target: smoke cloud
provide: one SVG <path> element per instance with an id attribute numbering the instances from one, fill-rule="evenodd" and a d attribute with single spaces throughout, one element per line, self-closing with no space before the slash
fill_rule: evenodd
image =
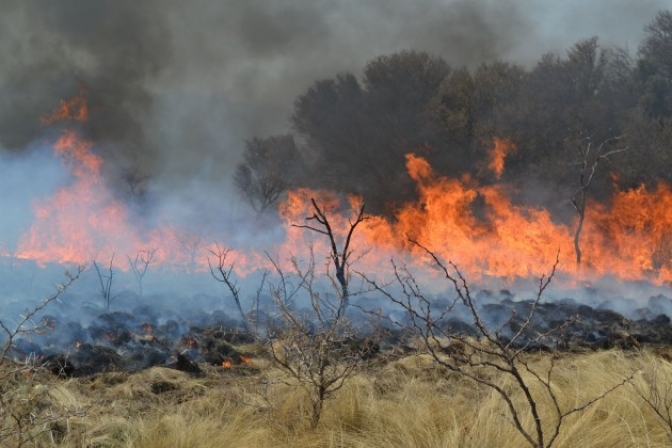
<path id="1" fill-rule="evenodd" d="M 111 2 L 27 0 L 20 2 L 3 2 L 0 18 L 0 50 L 5 55 L 0 72 L 0 147 L 6 151 L 23 152 L 46 136 L 39 118 L 59 105 L 59 101 L 86 88 L 92 120 L 82 125 L 83 134 L 97 143 L 96 150 L 106 161 L 109 178 L 120 183 L 130 176 L 149 177 L 156 191 L 188 191 L 197 179 L 197 184 L 218 185 L 225 194 L 231 187 L 230 179 L 246 139 L 286 131 L 293 100 L 315 80 L 347 71 L 359 74 L 366 63 L 378 55 L 412 48 L 443 56 L 452 66 L 472 66 L 499 58 L 531 64 L 542 54 L 549 51 L 562 53 L 578 39 L 599 35 L 602 43 L 626 46 L 635 52 L 642 29 L 668 2 L 651 0 L 634 3 L 626 0 L 543 2 L 528 0 L 425 0 L 417 2 L 398 0 L 354 1 L 243 0 L 179 2 L 122 0 Z"/>

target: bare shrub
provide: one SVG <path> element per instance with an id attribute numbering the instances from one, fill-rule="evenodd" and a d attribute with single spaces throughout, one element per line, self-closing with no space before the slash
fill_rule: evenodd
<path id="1" fill-rule="evenodd" d="M 412 273 L 405 267 L 399 267 L 393 262 L 395 282 L 402 292 L 398 295 L 389 291 L 389 286 L 379 286 L 374 280 L 366 279 L 369 284 L 407 312 L 413 329 L 424 348 L 438 365 L 489 388 L 498 394 L 506 404 L 508 418 L 514 427 L 533 448 L 552 447 L 566 418 L 587 408 L 632 379 L 634 372 L 613 386 L 596 394 L 592 399 L 564 408 L 554 374 L 556 359 L 564 337 L 564 330 L 576 319 L 571 319 L 543 328 L 534 324 L 534 319 L 543 294 L 554 277 L 558 261 L 557 257 L 549 275 L 540 278 L 535 298 L 528 303 L 524 314 L 512 309 L 509 318 L 498 326 L 489 325 L 481 313 L 466 279 L 455 264 L 449 261 L 447 267 L 433 252 L 416 242 L 411 241 L 429 255 L 442 274 L 452 286 L 455 293 L 455 299 L 444 309 L 436 309 L 428 297 L 423 294 Z M 475 336 L 456 329 L 445 323 L 458 306 L 462 304 L 470 316 Z M 543 367 L 533 367 L 528 360 L 528 354 L 543 347 L 548 351 L 548 363 Z M 502 376 L 510 381 L 511 386 L 503 386 Z M 513 399 L 519 392 L 524 396 L 524 401 Z M 543 403 L 550 403 L 550 409 L 540 409 Z"/>
<path id="2" fill-rule="evenodd" d="M 293 381 L 287 384 L 297 385 L 306 391 L 311 401 L 310 423 L 312 428 L 316 428 L 322 415 L 324 402 L 340 389 L 353 374 L 363 366 L 364 360 L 373 352 L 375 345 L 375 336 L 362 344 L 351 322 L 345 315 L 346 302 L 343 298 L 344 291 L 335 284 L 334 295 L 327 294 L 317 290 L 315 260 L 311 247 L 310 256 L 305 267 L 301 267 L 296 258 L 292 259 L 293 271 L 292 275 L 285 274 L 276 262 L 272 260 L 280 279 L 278 283 L 269 287 L 278 312 L 268 331 L 270 338 L 269 349 L 274 365 L 290 376 Z M 297 307 L 302 299 L 307 303 L 302 309 Z"/>
<path id="3" fill-rule="evenodd" d="M 59 285 L 54 293 L 32 308 L 28 310 L 15 321 L 10 323 L 7 318 L 0 320 L 0 327 L 2 334 L 0 349 L 0 446 L 17 446 L 34 445 L 39 437 L 47 434 L 54 445 L 59 423 L 77 415 L 82 415 L 83 410 L 52 406 L 48 387 L 36 384 L 32 381 L 36 375 L 48 372 L 45 365 L 32 353 L 23 363 L 17 363 L 9 360 L 8 355 L 18 338 L 50 331 L 50 323 L 46 320 L 36 320 L 40 312 L 59 299 L 80 275 L 83 269 L 79 267 L 75 274 L 66 273 L 66 281 Z"/>
<path id="4" fill-rule="evenodd" d="M 271 322 L 272 327 L 268 333 L 274 341 L 270 344 L 270 352 L 275 365 L 286 373 L 309 394 L 311 402 L 311 428 L 317 427 L 321 417 L 325 400 L 333 396 L 360 367 L 376 345 L 374 335 L 365 343 L 359 344 L 354 326 L 346 315 L 352 293 L 350 289 L 350 264 L 353 251 L 351 247 L 352 237 L 357 226 L 366 219 L 362 205 L 342 238 L 334 230 L 324 209 L 311 199 L 314 212 L 307 220 L 311 224 L 294 226 L 313 231 L 326 236 L 331 244 L 325 275 L 331 286 L 332 294 L 316 290 L 317 275 L 313 247 L 309 251 L 309 258 L 303 267 L 295 257 L 291 259 L 293 271 L 291 276 L 283 272 L 278 263 L 269 256 L 279 278 L 279 283 L 270 287 L 271 294 L 278 311 L 277 322 Z M 296 308 L 302 299 L 305 303 L 305 308 Z M 334 277 L 330 275 L 333 264 Z"/>
<path id="5" fill-rule="evenodd" d="M 659 423 L 665 430 L 669 440 L 672 444 L 672 365 L 669 361 L 658 358 L 650 357 L 646 357 L 648 362 L 644 363 L 646 367 L 642 369 L 641 381 L 633 381 L 633 387 L 637 395 L 642 399 L 646 406 L 652 410 L 657 418 Z"/>

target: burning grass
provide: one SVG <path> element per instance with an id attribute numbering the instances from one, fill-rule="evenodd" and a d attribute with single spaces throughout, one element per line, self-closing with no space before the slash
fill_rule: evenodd
<path id="1" fill-rule="evenodd" d="M 492 391 L 436 366 L 428 356 L 420 354 L 373 366 L 354 377 L 325 404 L 324 415 L 316 429 L 311 429 L 309 419 L 310 400 L 265 358 L 254 358 L 250 363 L 227 369 L 215 366 L 204 366 L 204 376 L 196 377 L 184 372 L 158 367 L 135 373 L 109 372 L 64 381 L 46 373 L 12 376 L 9 386 L 17 395 L 16 405 L 39 391 L 45 391 L 33 413 L 72 412 L 70 417 L 46 426 L 37 437 L 34 446 L 149 447 L 217 447 L 224 446 L 253 447 L 302 446 L 337 447 L 516 447 L 525 446 L 525 441 L 506 418 L 503 401 Z M 644 402 L 641 394 L 651 390 L 652 385 L 646 374 L 656 368 L 660 378 L 672 374 L 672 366 L 666 353 L 614 351 L 561 355 L 556 365 L 556 386 L 564 406 L 580 402 L 620 381 L 628 372 L 641 369 L 631 382 L 583 411 L 568 418 L 555 447 L 669 446 L 669 430 Z M 548 362 L 548 355 L 534 355 L 533 363 L 539 367 Z M 497 379 L 503 388 L 510 388 L 505 377 Z M 5 446 L 14 446 L 11 438 L 0 441 Z M 513 400 L 523 400 L 511 386 Z M 550 405 L 541 401 L 542 413 Z"/>

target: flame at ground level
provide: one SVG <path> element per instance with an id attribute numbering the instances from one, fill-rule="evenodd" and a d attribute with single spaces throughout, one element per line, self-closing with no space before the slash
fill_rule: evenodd
<path id="1" fill-rule="evenodd" d="M 560 271 L 577 280 L 613 275 L 623 280 L 647 279 L 659 284 L 672 281 L 672 189 L 663 183 L 653 191 L 641 188 L 617 193 L 607 205 L 589 202 L 580 242 L 583 254 L 581 268 L 577 271 L 573 243 L 575 224 L 554 223 L 549 211 L 513 203 L 508 185 L 479 186 L 470 178 L 450 179 L 437 176 L 427 161 L 414 155 L 407 155 L 408 173 L 417 184 L 419 201 L 400 208 L 393 220 L 371 215 L 356 229 L 351 246 L 357 270 L 365 272 L 382 272 L 392 257 L 408 254 L 407 261 L 426 271 L 431 262 L 422 249 L 409 241 L 417 241 L 443 259 L 451 260 L 472 279 L 491 277 L 506 279 L 537 277 L 551 268 L 559 252 Z M 21 237 L 12 257 L 33 259 L 42 264 L 48 262 L 86 264 L 94 260 L 105 263 L 116 255 L 114 267 L 128 270 L 134 257 L 138 268 L 136 254 L 156 250 L 152 265 L 191 272 L 207 270 L 217 250 L 216 242 L 229 248 L 226 236 L 206 234 L 165 221 L 163 225 L 147 227 L 133 223 L 126 205 L 109 193 L 99 175 L 102 160 L 91 151 L 91 143 L 81 140 L 73 131 L 66 131 L 54 145 L 55 152 L 72 174 L 72 182 L 56 191 L 51 197 L 34 201 L 34 221 Z M 332 250 L 324 236 L 292 224 L 303 224 L 314 212 L 310 199 L 314 197 L 327 214 L 336 235 L 345 235 L 356 210 L 362 205 L 358 197 L 341 198 L 333 193 L 301 189 L 290 192 L 278 209 L 284 225 L 284 240 L 271 247 L 256 250 L 235 246 L 226 261 L 228 266 L 234 264 L 238 275 L 273 267 L 266 253 L 275 255 L 281 266 L 291 269 L 289 257 L 307 258 L 311 246 L 316 256 L 327 256 Z M 499 167 L 510 148 L 492 151 Z"/>
<path id="2" fill-rule="evenodd" d="M 416 241 L 442 259 L 451 261 L 472 279 L 491 277 L 509 279 L 537 277 L 548 272 L 559 256 L 559 272 L 581 283 L 607 276 L 615 276 L 624 281 L 648 280 L 658 284 L 672 281 L 672 191 L 668 185 L 661 184 L 652 192 L 643 187 L 617 193 L 608 204 L 588 203 L 586 218 L 579 240 L 583 255 L 580 268 L 576 263 L 574 245 L 575 223 L 564 224 L 555 222 L 547 210 L 512 203 L 507 185 L 479 186 L 469 179 L 449 179 L 436 176 L 427 161 L 414 155 L 407 155 L 408 174 L 417 182 L 419 201 L 400 208 L 393 221 L 373 216 L 357 228 L 353 246 L 363 252 L 369 249 L 358 270 L 378 272 L 382 264 L 389 263 L 390 253 L 400 250 L 411 254 L 410 261 L 425 269 L 431 262 L 424 250 L 410 241 Z M 304 190 L 292 191 L 280 210 L 287 223 L 300 222 L 311 214 L 310 197 L 323 197 L 322 206 L 331 211 L 335 225 L 343 235 L 359 203 L 356 198 L 349 198 L 345 206 L 339 205 L 334 194 Z M 306 247 L 304 229 L 290 229 L 288 233 L 291 247 Z M 337 214 L 339 207 L 350 212 Z M 326 245 L 319 250 L 329 251 Z"/>

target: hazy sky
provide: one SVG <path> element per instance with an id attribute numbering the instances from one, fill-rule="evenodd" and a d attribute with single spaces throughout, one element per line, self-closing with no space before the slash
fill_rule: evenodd
<path id="1" fill-rule="evenodd" d="M 626 46 L 635 54 L 643 28 L 659 10 L 670 7 L 669 1 L 655 0 L 263 0 L 194 1 L 122 0 L 111 2 L 84 0 L 0 0 L 0 50 L 4 56 L 0 69 L 0 147 L 19 151 L 45 136 L 38 117 L 55 107 L 60 99 L 75 94 L 82 83 L 87 85 L 96 120 L 83 128 L 94 140 L 107 143 L 100 150 L 104 157 L 124 167 L 142 166 L 168 185 L 185 187 L 194 180 L 221 180 L 229 177 L 248 138 L 287 130 L 293 100 L 315 80 L 348 71 L 358 74 L 366 62 L 381 54 L 412 48 L 441 55 L 454 67 L 498 59 L 530 64 L 547 51 L 563 53 L 579 39 L 599 35 L 603 44 Z"/>

